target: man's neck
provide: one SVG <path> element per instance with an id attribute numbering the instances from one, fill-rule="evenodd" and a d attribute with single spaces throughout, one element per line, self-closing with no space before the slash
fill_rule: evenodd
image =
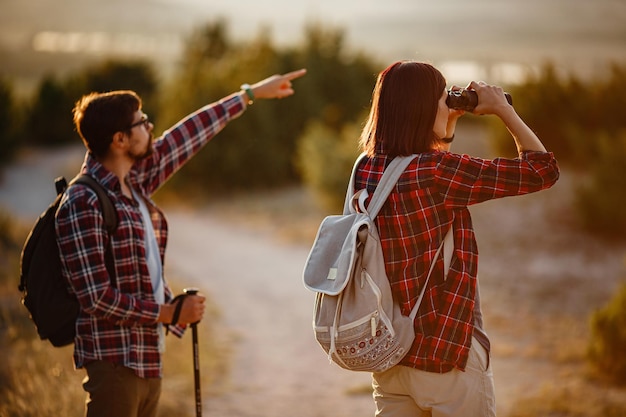
<path id="1" fill-rule="evenodd" d="M 133 161 L 131 161 L 128 157 L 116 156 L 108 156 L 99 161 L 104 167 L 115 175 L 116 175 L 119 181 L 123 195 L 129 198 L 132 198 L 132 193 L 130 188 L 125 180 L 133 165 Z"/>

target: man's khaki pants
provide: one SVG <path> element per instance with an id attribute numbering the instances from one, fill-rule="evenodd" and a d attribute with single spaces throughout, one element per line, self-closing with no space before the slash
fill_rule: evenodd
<path id="1" fill-rule="evenodd" d="M 465 373 L 457 369 L 443 374 L 427 372 L 404 366 L 396 366 L 384 372 L 373 374 L 374 399 L 377 407 L 376 417 L 495 417 L 495 401 L 493 375 L 486 350 L 473 338 Z"/>

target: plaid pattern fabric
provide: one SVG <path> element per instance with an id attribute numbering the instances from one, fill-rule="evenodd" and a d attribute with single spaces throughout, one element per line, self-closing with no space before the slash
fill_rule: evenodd
<path id="1" fill-rule="evenodd" d="M 95 192 L 79 183 L 68 190 L 57 213 L 56 226 L 64 274 L 78 298 L 81 308 L 77 324 L 74 353 L 75 366 L 79 368 L 94 360 L 104 360 L 131 368 L 141 378 L 161 377 L 162 367 L 158 344 L 157 320 L 161 307 L 156 303 L 146 262 L 145 231 L 138 203 L 122 194 L 119 179 L 88 154 L 81 170 L 97 179 L 107 190 L 117 210 L 119 225 L 111 240 L 115 263 L 117 288 L 112 288 L 104 260 L 104 254 L 109 238 L 104 228 L 102 215 Z M 155 141 L 153 154 L 133 167 L 128 177 L 129 184 L 144 197 L 150 212 L 162 260 L 164 256 L 168 233 L 167 223 L 163 214 L 149 197 L 186 162 L 217 134 L 231 120 L 243 113 L 244 105 L 239 95 L 235 94 L 216 103 L 206 106 L 181 121 Z M 171 291 L 166 282 L 165 289 L 166 302 L 172 299 Z M 171 326 L 175 334 L 181 335 L 184 328 Z"/>
<path id="2" fill-rule="evenodd" d="M 552 153 L 522 152 L 518 158 L 486 160 L 447 152 L 433 151 L 419 155 L 404 172 L 376 219 L 385 258 L 387 272 L 395 299 L 399 301 L 403 314 L 409 315 L 425 282 L 430 263 L 448 228 L 453 223 L 455 246 L 449 274 L 445 281 L 443 275 L 443 257 L 437 260 L 415 322 L 416 337 L 412 348 L 400 364 L 431 372 L 445 373 L 455 368 L 464 370 L 467 362 L 473 329 L 473 313 L 477 283 L 478 250 L 468 206 L 492 199 L 525 194 L 548 188 L 556 182 L 559 176 L 558 165 Z M 372 194 L 391 158 L 381 154 L 363 160 L 358 168 L 355 185 L 356 190 L 366 188 Z"/>

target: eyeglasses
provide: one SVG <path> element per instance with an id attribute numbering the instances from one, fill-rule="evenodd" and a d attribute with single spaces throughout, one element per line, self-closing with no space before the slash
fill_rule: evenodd
<path id="1" fill-rule="evenodd" d="M 139 121 L 138 121 L 134 123 L 129 126 L 128 130 L 130 130 L 135 127 L 143 124 L 146 129 L 149 129 L 150 125 L 150 122 L 148 116 L 144 114 Z"/>

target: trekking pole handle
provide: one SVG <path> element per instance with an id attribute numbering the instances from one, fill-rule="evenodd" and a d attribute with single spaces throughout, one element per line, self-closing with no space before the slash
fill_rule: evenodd
<path id="1" fill-rule="evenodd" d="M 194 287 L 189 287 L 191 288 L 187 288 L 183 289 L 184 294 L 187 295 L 196 295 L 199 293 L 199 289 Z M 199 321 L 195 322 L 190 324 L 193 329 L 195 326 Z"/>
<path id="2" fill-rule="evenodd" d="M 190 287 L 191 288 L 186 288 L 183 290 L 185 294 L 190 295 L 197 295 L 198 291 L 199 292 L 198 288 Z"/>

